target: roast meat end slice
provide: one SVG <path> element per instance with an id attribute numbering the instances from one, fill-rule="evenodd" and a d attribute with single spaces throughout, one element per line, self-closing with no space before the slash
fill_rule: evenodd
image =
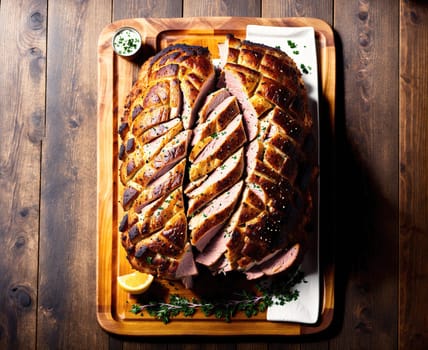
<path id="1" fill-rule="evenodd" d="M 183 212 L 179 212 L 172 218 L 168 221 L 164 228 L 139 242 L 153 252 L 161 255 L 175 257 L 181 254 L 183 248 L 186 242 L 187 232 L 186 226 L 187 222 L 186 218 Z"/>
<path id="2" fill-rule="evenodd" d="M 259 66 L 259 72 L 270 79 L 278 81 L 282 85 L 295 92 L 299 89 L 301 82 L 301 74 L 294 61 L 287 55 L 283 53 L 278 51 L 273 51 L 271 50 L 265 54 Z"/>
<path id="3" fill-rule="evenodd" d="M 264 97 L 260 95 L 257 92 L 250 97 L 249 101 L 253 108 L 255 113 L 258 117 L 259 119 L 270 111 L 271 111 L 274 106 L 271 102 Z"/>
<path id="4" fill-rule="evenodd" d="M 264 56 L 265 55 L 266 47 L 255 44 L 247 41 L 243 41 L 241 45 L 237 63 L 240 65 L 259 71 L 259 67 Z"/>
<path id="5" fill-rule="evenodd" d="M 269 130 L 269 134 L 264 142 L 266 146 L 269 144 L 275 147 L 285 155 L 296 160 L 300 161 L 306 159 L 302 151 L 301 152 L 301 147 L 295 140 L 290 137 L 285 133 L 278 128 L 278 126 L 272 124 Z"/>

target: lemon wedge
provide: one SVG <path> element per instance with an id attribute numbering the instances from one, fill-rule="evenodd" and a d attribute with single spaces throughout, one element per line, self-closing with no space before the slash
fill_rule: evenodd
<path id="1" fill-rule="evenodd" d="M 125 275 L 119 276 L 117 278 L 118 283 L 122 289 L 132 294 L 140 294 L 145 292 L 150 286 L 154 278 L 153 275 L 136 271 Z"/>

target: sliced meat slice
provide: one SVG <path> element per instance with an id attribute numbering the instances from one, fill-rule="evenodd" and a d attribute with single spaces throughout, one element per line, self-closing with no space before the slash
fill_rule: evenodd
<path id="1" fill-rule="evenodd" d="M 283 272 L 287 270 L 296 263 L 299 259 L 298 260 L 301 250 L 301 246 L 297 243 L 291 247 L 291 248 L 273 256 L 273 257 L 262 264 L 254 267 L 250 269 L 246 272 L 247 279 L 251 280 L 259 278 L 265 275 L 270 276 L 278 274 Z"/>
<path id="2" fill-rule="evenodd" d="M 182 185 L 184 177 L 185 172 L 186 160 L 184 159 L 178 163 L 171 169 L 160 177 L 144 188 L 138 197 L 138 199 L 142 205 L 146 205 L 151 202 L 159 198 L 168 194 L 178 187 Z"/>
<path id="3" fill-rule="evenodd" d="M 187 233 L 187 219 L 183 211 L 180 211 L 169 220 L 168 220 L 164 228 L 141 241 L 140 244 L 145 246 L 153 252 L 166 256 L 178 256 L 186 243 Z"/>
<path id="4" fill-rule="evenodd" d="M 148 226 L 150 225 L 150 221 L 151 217 L 159 206 L 162 204 L 166 197 L 164 196 L 146 205 L 141 205 L 138 198 L 133 202 L 132 207 L 128 210 L 127 217 L 127 227 L 132 228 L 137 222 L 142 221 L 147 222 Z M 147 234 L 156 231 L 154 230 L 148 230 Z M 139 232 L 141 228 L 136 227 Z M 140 216 L 141 213 L 145 213 L 144 214 Z"/>
<path id="5" fill-rule="evenodd" d="M 179 187 L 178 188 L 166 196 L 164 196 L 147 205 L 142 208 L 137 198 L 133 206 L 128 213 L 128 226 L 131 227 L 130 230 L 137 230 L 134 235 L 139 235 L 144 237 L 159 230 L 166 225 L 169 220 L 180 211 L 184 211 L 184 203 L 182 189 L 183 188 Z"/>
<path id="6" fill-rule="evenodd" d="M 200 141 L 195 145 L 193 147 L 189 155 L 189 159 L 191 163 L 195 162 L 195 161 L 199 155 L 210 142 L 214 140 L 214 139 L 219 136 L 217 134 L 213 134 L 204 138 L 204 139 Z"/>
<path id="7" fill-rule="evenodd" d="M 191 282 L 185 277 L 197 275 L 198 271 L 195 262 L 192 250 L 192 247 L 190 243 L 187 243 L 183 249 L 183 253 L 178 260 L 180 260 L 176 270 L 175 275 L 176 278 L 180 278 L 183 280 L 183 284 L 189 289 Z"/>
<path id="8" fill-rule="evenodd" d="M 253 140 L 259 132 L 258 119 L 260 117 L 251 102 L 250 99 L 260 80 L 260 75 L 258 72 L 245 67 L 229 63 L 227 63 L 224 69 L 224 75 L 226 87 L 238 100 L 244 117 L 247 136 L 249 141 Z"/>
<path id="9" fill-rule="evenodd" d="M 262 202 L 258 196 L 251 187 L 246 186 L 244 191 L 240 205 L 236 213 L 235 225 L 239 226 L 243 226 L 249 221 L 256 217 L 263 211 L 266 209 L 266 205 Z"/>
<path id="10" fill-rule="evenodd" d="M 142 111 L 134 121 L 132 124 L 131 129 L 133 135 L 138 138 L 142 134 L 147 130 L 152 127 L 161 123 L 168 121 L 170 118 L 170 107 L 165 105 L 166 106 L 158 106 L 148 109 Z"/>
<path id="11" fill-rule="evenodd" d="M 212 173 L 210 175 L 207 180 L 198 187 L 189 193 L 188 194 L 189 199 L 188 206 L 188 215 L 190 216 L 214 198 L 235 184 L 242 176 L 244 167 L 244 155 L 243 148 L 241 148 L 231 156 L 219 167 Z"/>
<path id="12" fill-rule="evenodd" d="M 196 144 L 203 139 L 224 129 L 240 112 L 236 97 L 232 96 L 229 96 L 222 102 L 212 111 L 208 117 L 205 122 L 198 124 L 194 130 L 194 136 L 192 140 L 192 145 Z"/>
<path id="13" fill-rule="evenodd" d="M 205 247 L 209 242 L 221 228 L 232 213 L 239 198 L 244 183 L 240 181 L 227 191 L 215 199 L 198 214 L 193 217 L 192 218 L 189 223 L 189 228 L 191 231 L 191 242 L 199 251 L 203 251 Z"/>
<path id="14" fill-rule="evenodd" d="M 227 33 L 225 42 L 218 45 L 220 57 L 220 67 L 223 69 L 227 62 L 231 62 L 235 63 L 238 61 L 239 53 L 240 55 L 241 40 L 236 38 L 232 35 Z"/>
<path id="15" fill-rule="evenodd" d="M 120 164 L 119 173 L 120 179 L 123 184 L 126 185 L 144 165 L 150 162 L 162 149 L 165 145 L 183 129 L 181 121 L 172 124 L 163 135 L 157 138 L 152 141 L 141 146 L 135 139 L 130 139 L 128 140 L 126 148 L 131 152 L 126 157 Z M 134 140 L 135 145 L 131 149 L 128 145 L 131 144 L 130 140 Z"/>
<path id="16" fill-rule="evenodd" d="M 190 142 L 192 132 L 189 130 L 185 130 L 172 138 L 151 161 L 145 164 L 137 173 L 133 180 L 143 186 L 147 185 L 163 174 L 176 164 L 179 161 L 185 157 L 187 153 L 188 146 Z"/>
<path id="17" fill-rule="evenodd" d="M 211 240 L 202 252 L 198 254 L 196 258 L 196 262 L 197 262 L 208 267 L 213 267 L 219 259 L 223 257 L 227 249 L 227 244 L 231 237 L 229 230 L 228 232 L 229 225 L 228 225 L 216 235 Z"/>
<path id="18" fill-rule="evenodd" d="M 258 216 L 265 208 L 264 204 L 260 200 L 250 187 L 246 187 L 243 192 L 242 198 L 238 208 L 231 217 L 227 226 L 212 239 L 204 250 L 197 257 L 197 262 L 198 262 L 204 265 L 213 267 L 213 269 L 225 269 L 224 264 L 215 264 L 226 252 L 228 250 L 228 246 L 235 247 L 238 252 L 243 245 L 243 242 L 239 243 L 237 241 L 239 236 L 241 236 L 239 227 L 244 225 L 247 222 Z M 233 257 L 232 251 L 228 254 Z M 231 241 L 233 236 L 235 244 Z M 230 267 L 230 263 L 226 263 Z"/>
<path id="19" fill-rule="evenodd" d="M 183 102 L 182 95 L 180 87 L 180 81 L 177 79 L 173 79 L 171 80 L 170 81 L 170 98 L 169 105 L 171 109 L 170 114 L 170 119 L 176 118 L 179 117 L 182 110 Z"/>
<path id="20" fill-rule="evenodd" d="M 144 132 L 139 139 L 140 143 L 143 145 L 152 141 L 165 134 L 171 129 L 178 126 L 181 122 L 180 118 L 176 118 L 161 124 L 152 127 Z"/>
<path id="21" fill-rule="evenodd" d="M 269 116 L 269 115 L 259 120 L 259 132 L 256 139 L 262 142 L 268 137 L 271 126 L 271 122 Z"/>
<path id="22" fill-rule="evenodd" d="M 131 152 L 122 158 L 122 162 L 120 164 L 119 171 L 119 175 L 122 185 L 126 185 L 128 181 L 130 181 L 144 163 L 144 158 L 143 147 L 140 147 L 137 142 L 137 145 L 133 148 Z M 130 140 L 136 140 L 134 139 L 128 139 L 128 145 Z"/>
<path id="23" fill-rule="evenodd" d="M 202 184 L 208 177 L 208 175 L 206 175 L 188 184 L 187 185 L 184 191 L 185 194 L 187 194 L 191 192 Z"/>
<path id="24" fill-rule="evenodd" d="M 192 128 L 199 109 L 201 106 L 207 95 L 213 89 L 215 82 L 215 70 L 210 60 L 209 62 L 205 56 L 193 56 L 182 62 L 180 74 L 180 87 L 182 92 L 183 104 L 182 113 L 181 115 L 184 127 L 187 129 Z"/>
<path id="25" fill-rule="evenodd" d="M 150 142 L 145 144 L 141 148 L 141 165 L 147 164 L 149 162 L 164 148 L 166 144 L 172 140 L 176 135 L 180 133 L 183 129 L 182 122 L 175 124 L 172 127 L 168 128 L 167 132 L 161 136 Z"/>
<path id="26" fill-rule="evenodd" d="M 177 279 L 197 274 L 196 266 L 194 262 L 190 244 L 187 242 L 186 217 L 182 211 L 170 219 L 164 229 L 140 241 L 130 250 L 128 250 L 128 260 L 140 271 L 150 273 L 159 277 L 170 279 Z"/>
<path id="27" fill-rule="evenodd" d="M 198 118 L 199 123 L 204 123 L 210 113 L 222 102 L 228 97 L 230 96 L 230 93 L 225 88 L 221 88 L 209 94 L 208 95 L 203 105 L 199 111 L 199 120 Z"/>
<path id="28" fill-rule="evenodd" d="M 122 196 L 122 204 L 123 208 L 127 211 L 132 206 L 134 202 L 143 190 L 141 186 L 138 184 L 134 183 L 131 181 L 129 181 L 127 186 L 124 190 Z"/>
<path id="29" fill-rule="evenodd" d="M 215 138 L 208 144 L 198 156 L 195 161 L 191 166 L 190 171 L 190 181 L 194 181 L 211 172 L 219 166 L 240 147 L 246 142 L 246 135 L 241 115 L 238 115 L 224 130 L 217 134 Z"/>
<path id="30" fill-rule="evenodd" d="M 170 102 L 170 80 L 161 80 L 157 81 L 151 83 L 153 84 L 146 89 L 144 97 L 142 101 L 142 106 L 144 110 L 159 106 L 169 106 Z"/>

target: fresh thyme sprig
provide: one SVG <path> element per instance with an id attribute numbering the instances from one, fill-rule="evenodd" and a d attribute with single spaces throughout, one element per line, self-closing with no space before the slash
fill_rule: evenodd
<path id="1" fill-rule="evenodd" d="M 305 282 L 303 272 L 298 271 L 288 279 L 275 281 L 267 285 L 257 285 L 257 292 L 252 292 L 244 290 L 234 294 L 232 299 L 226 300 L 218 300 L 214 301 L 204 300 L 197 300 L 195 297 L 190 300 L 177 294 L 170 295 L 168 302 L 161 302 L 157 301 L 142 305 L 138 304 L 133 304 L 130 311 L 135 314 L 142 314 L 146 312 L 151 316 L 156 318 L 166 324 L 170 322 L 172 318 L 181 314 L 186 317 L 192 317 L 198 309 L 207 317 L 212 316 L 230 323 L 232 319 L 238 312 L 242 312 L 249 318 L 255 316 L 260 312 L 266 311 L 269 306 L 276 305 L 283 305 L 288 302 L 295 300 L 299 297 L 299 291 L 293 288 L 297 283 Z"/>

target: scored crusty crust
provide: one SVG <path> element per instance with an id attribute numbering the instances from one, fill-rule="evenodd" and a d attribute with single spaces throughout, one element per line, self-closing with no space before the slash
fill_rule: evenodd
<path id="1" fill-rule="evenodd" d="M 193 253 L 201 264 L 208 264 L 213 273 L 242 270 L 250 279 L 285 271 L 303 256 L 308 225 L 312 218 L 312 185 L 317 174 L 315 140 L 312 117 L 308 111 L 307 94 L 300 71 L 290 57 L 278 49 L 241 40 L 229 35 L 222 49 L 223 60 L 218 78 L 214 80 L 214 70 L 208 50 L 197 46 L 173 45 L 163 50 L 145 62 L 127 99 L 119 130 L 121 138 L 119 174 L 124 189 L 121 201 L 125 214 L 120 226 L 122 241 L 131 265 L 138 270 L 151 273 L 162 278 L 186 278 L 197 273 Z M 231 160 L 234 154 L 241 154 L 241 163 Z M 194 129 L 195 137 L 191 140 L 190 133 L 189 129 Z M 229 170 L 227 166 L 237 167 Z"/>
<path id="2" fill-rule="evenodd" d="M 120 163 L 119 170 L 120 180 L 124 188 L 121 203 L 125 213 L 120 225 L 122 244 L 127 252 L 127 257 L 133 267 L 141 271 L 153 274 L 161 277 L 174 279 L 186 276 L 186 271 L 191 275 L 196 273 L 191 248 L 188 242 L 187 218 L 183 201 L 182 185 L 185 175 L 186 155 L 192 132 L 190 128 L 197 113 L 198 103 L 214 83 L 215 72 L 208 49 L 200 47 L 177 44 L 166 48 L 146 61 L 141 68 L 137 80 L 127 98 L 119 129 L 121 140 L 119 155 Z M 190 264 L 186 268 L 181 264 Z"/>

